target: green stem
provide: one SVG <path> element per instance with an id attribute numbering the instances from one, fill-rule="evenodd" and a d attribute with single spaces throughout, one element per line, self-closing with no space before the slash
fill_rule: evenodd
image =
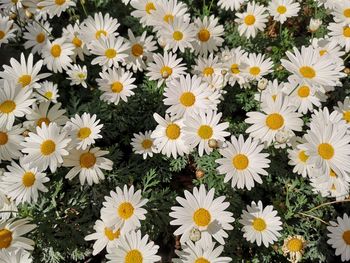
<path id="1" fill-rule="evenodd" d="M 307 211 L 306 212 L 308 213 L 318 209 L 325 206 L 332 205 L 330 204 L 343 203 L 350 202 L 350 199 L 347 199 L 343 200 L 334 201 L 323 203 Z"/>
<path id="2" fill-rule="evenodd" d="M 51 100 L 44 95 L 39 92 L 35 89 L 34 88 L 34 92 L 35 92 L 41 96 L 42 97 L 46 99 L 47 100 Z"/>
<path id="3" fill-rule="evenodd" d="M 208 15 L 209 17 L 210 13 L 213 3 L 213 0 L 211 0 L 211 2 L 208 9 Z"/>
<path id="4" fill-rule="evenodd" d="M 87 18 L 88 16 L 88 15 L 87 11 L 85 7 L 85 1 L 84 0 L 80 0 L 80 3 L 83 9 L 84 13 L 86 16 Z"/>
<path id="5" fill-rule="evenodd" d="M 298 214 L 303 216 L 312 218 L 321 222 L 327 225 L 328 225 L 330 224 L 326 222 L 320 218 L 306 213 L 300 212 L 298 212 Z"/>
<path id="6" fill-rule="evenodd" d="M 52 34 L 38 21 L 34 18 L 33 17 L 33 21 L 39 25 L 48 35 L 49 36 L 53 38 L 54 38 Z"/>

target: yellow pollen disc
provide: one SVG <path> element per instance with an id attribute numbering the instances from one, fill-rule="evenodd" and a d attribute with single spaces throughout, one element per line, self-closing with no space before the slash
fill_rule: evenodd
<path id="1" fill-rule="evenodd" d="M 328 54 L 327 50 L 320 50 L 319 52 L 320 56 L 322 56 L 326 54 L 327 52 Z"/>
<path id="2" fill-rule="evenodd" d="M 303 248 L 303 244 L 302 240 L 301 240 L 297 238 L 294 238 L 290 239 L 287 243 L 287 247 L 290 252 L 298 252 L 302 250 Z"/>
<path id="3" fill-rule="evenodd" d="M 343 239 L 347 245 L 350 245 L 350 230 L 348 230 L 344 232 L 342 238 L 343 236 Z"/>
<path id="4" fill-rule="evenodd" d="M 211 138 L 213 134 L 213 130 L 210 126 L 206 125 L 201 125 L 197 132 L 199 137 L 202 139 L 207 140 Z"/>
<path id="5" fill-rule="evenodd" d="M 12 232 L 6 229 L 1 229 L 0 232 L 0 249 L 8 248 L 11 245 L 12 241 Z"/>
<path id="6" fill-rule="evenodd" d="M 114 82 L 111 86 L 111 89 L 113 93 L 120 93 L 123 89 L 123 85 L 122 83 L 117 81 L 118 82 Z"/>
<path id="7" fill-rule="evenodd" d="M 141 144 L 144 149 L 148 149 L 152 147 L 153 143 L 151 140 L 147 139 L 146 139 L 144 140 L 143 140 Z"/>
<path id="8" fill-rule="evenodd" d="M 350 27 L 348 26 L 346 27 L 344 27 L 343 30 L 343 35 L 348 38 L 350 37 Z"/>
<path id="9" fill-rule="evenodd" d="M 311 67 L 307 66 L 304 66 L 299 69 L 300 74 L 305 78 L 311 79 L 315 77 L 316 75 L 316 74 L 315 70 Z"/>
<path id="10" fill-rule="evenodd" d="M 244 23 L 249 26 L 253 25 L 254 24 L 255 24 L 256 19 L 254 15 L 247 15 L 244 19 Z"/>
<path id="11" fill-rule="evenodd" d="M 133 56 L 138 57 L 142 55 L 143 55 L 144 50 L 143 49 L 142 45 L 138 44 L 134 44 L 131 49 L 131 51 L 133 55 Z"/>
<path id="12" fill-rule="evenodd" d="M 80 166 L 83 168 L 88 168 L 88 169 L 92 167 L 96 164 L 96 158 L 94 154 L 90 152 L 86 152 L 86 153 L 81 154 L 80 159 Z"/>
<path id="13" fill-rule="evenodd" d="M 261 70 L 259 67 L 255 66 L 253 67 L 251 67 L 250 70 L 250 74 L 254 76 L 258 76 L 260 74 Z"/>
<path id="14" fill-rule="evenodd" d="M 85 79 L 86 78 L 86 74 L 82 73 L 78 73 L 78 75 L 76 75 L 80 78 L 78 79 Z"/>
<path id="15" fill-rule="evenodd" d="M 60 6 L 64 4 L 66 1 L 67 0 L 55 0 L 55 4 Z"/>
<path id="16" fill-rule="evenodd" d="M 196 101 L 196 99 L 195 95 L 191 92 L 184 92 L 180 97 L 180 102 L 183 106 L 188 107 L 193 106 Z"/>
<path id="17" fill-rule="evenodd" d="M 60 56 L 61 54 L 61 49 L 60 45 L 56 44 L 52 46 L 51 49 L 51 55 L 56 58 Z"/>
<path id="18" fill-rule="evenodd" d="M 238 64 L 232 64 L 231 67 L 231 73 L 234 74 L 239 74 L 240 73 L 239 66 Z"/>
<path id="19" fill-rule="evenodd" d="M 180 128 L 177 124 L 171 123 L 173 124 L 169 124 L 166 129 L 166 135 L 169 139 L 174 140 L 175 140 L 180 137 L 181 132 Z"/>
<path id="20" fill-rule="evenodd" d="M 36 177 L 35 179 L 35 174 L 34 174 L 31 172 L 25 172 L 22 178 L 22 182 L 25 187 L 30 187 L 34 184 Z"/>
<path id="21" fill-rule="evenodd" d="M 260 232 L 265 230 L 266 228 L 266 223 L 264 219 L 260 218 L 256 218 L 253 220 L 253 224 L 252 225 L 255 230 Z"/>
<path id="22" fill-rule="evenodd" d="M 45 140 L 47 141 L 42 142 L 40 149 L 42 154 L 45 156 L 51 155 L 55 150 L 56 149 L 56 145 L 54 141 L 50 140 Z"/>
<path id="23" fill-rule="evenodd" d="M 84 139 L 88 138 L 91 134 L 92 132 L 90 128 L 86 127 L 81 127 L 83 128 L 80 128 L 77 135 L 79 139 L 83 140 Z"/>
<path id="24" fill-rule="evenodd" d="M 147 14 L 151 14 L 152 11 L 156 10 L 155 6 L 153 2 L 148 2 L 145 7 L 145 10 Z"/>
<path id="25" fill-rule="evenodd" d="M 23 75 L 18 79 L 18 83 L 22 85 L 22 88 L 30 84 L 32 80 L 31 75 Z"/>
<path id="26" fill-rule="evenodd" d="M 118 239 L 120 235 L 120 229 L 116 230 L 118 231 L 113 232 L 112 229 L 111 229 L 107 227 L 105 227 L 104 232 L 106 237 L 111 241 L 115 240 L 113 239 Z"/>
<path id="27" fill-rule="evenodd" d="M 205 76 L 210 76 L 214 73 L 214 69 L 211 67 L 206 67 L 205 69 L 204 67 L 203 74 Z"/>
<path id="28" fill-rule="evenodd" d="M 234 167 L 238 170 L 242 170 L 246 169 L 249 165 L 249 160 L 247 156 L 243 154 L 238 154 L 232 159 L 232 163 Z"/>
<path id="29" fill-rule="evenodd" d="M 284 120 L 283 116 L 278 113 L 275 113 L 268 115 L 266 119 L 266 125 L 267 125 L 269 129 L 276 130 L 280 129 L 284 124 Z"/>
<path id="30" fill-rule="evenodd" d="M 179 31 L 175 31 L 173 34 L 173 39 L 177 41 L 181 41 L 183 38 L 183 33 Z"/>
<path id="31" fill-rule="evenodd" d="M 141 263 L 143 262 L 143 258 L 142 254 L 139 250 L 135 249 L 134 250 L 130 250 L 126 255 L 125 257 L 125 261 L 123 262 L 128 263 Z"/>
<path id="32" fill-rule="evenodd" d="M 174 16 L 171 14 L 166 14 L 163 18 L 163 19 L 165 22 L 171 24 L 169 23 L 173 23 L 174 19 Z"/>
<path id="33" fill-rule="evenodd" d="M 318 147 L 318 152 L 321 157 L 326 160 L 327 160 L 331 159 L 334 155 L 334 150 L 333 146 L 327 143 L 321 143 Z"/>
<path id="34" fill-rule="evenodd" d="M 349 18 L 350 16 L 350 8 L 348 8 L 343 11 L 343 15 L 347 18 Z"/>
<path id="35" fill-rule="evenodd" d="M 75 36 L 72 41 L 72 42 L 75 46 L 76 47 L 81 47 L 82 46 L 82 42 L 79 38 Z"/>
<path id="36" fill-rule="evenodd" d="M 96 30 L 95 37 L 97 40 L 101 37 L 101 35 L 107 36 L 107 32 L 104 30 L 98 30 L 97 32 Z"/>
<path id="37" fill-rule="evenodd" d="M 48 126 L 50 124 L 50 120 L 48 118 L 44 117 L 42 118 L 40 118 L 37 122 L 37 126 L 41 128 L 43 123 L 44 123 Z"/>
<path id="38" fill-rule="evenodd" d="M 36 37 L 36 41 L 40 44 L 44 42 L 46 38 L 45 34 L 43 33 L 39 33 Z"/>
<path id="39" fill-rule="evenodd" d="M 303 150 L 299 152 L 298 156 L 301 161 L 305 163 L 308 159 L 310 157 L 306 155 L 305 150 L 304 152 Z"/>
<path id="40" fill-rule="evenodd" d="M 117 53 L 115 49 L 112 49 L 110 48 L 105 51 L 105 56 L 110 59 L 112 59 L 116 57 Z"/>
<path id="41" fill-rule="evenodd" d="M 194 263 L 209 263 L 211 262 L 206 259 L 202 257 L 201 257 L 197 259 L 196 259 Z"/>
<path id="42" fill-rule="evenodd" d="M 51 91 L 47 91 L 44 95 L 47 99 L 51 100 L 53 96 L 53 93 Z"/>
<path id="43" fill-rule="evenodd" d="M 277 11 L 279 14 L 285 14 L 287 10 L 287 8 L 285 6 L 281 5 L 282 6 L 278 6 Z"/>
<path id="44" fill-rule="evenodd" d="M 172 70 L 171 68 L 167 66 L 163 66 L 160 71 L 160 72 L 163 77 L 163 78 L 167 78 L 168 77 L 172 74 Z"/>
<path id="45" fill-rule="evenodd" d="M 210 39 L 211 35 L 209 31 L 206 29 L 205 28 L 201 29 L 198 33 L 198 39 L 202 42 L 206 42 Z"/>
<path id="46" fill-rule="evenodd" d="M 8 114 L 12 112 L 16 109 L 16 105 L 14 101 L 10 100 L 8 100 L 4 101 L 4 102 L 0 104 L 0 112 L 6 114 Z"/>
<path id="47" fill-rule="evenodd" d="M 0 145 L 5 145 L 8 141 L 8 135 L 6 133 L 2 132 L 0 132 Z"/>
<path id="48" fill-rule="evenodd" d="M 343 118 L 346 122 L 350 123 L 350 110 L 348 111 L 343 112 Z"/>
<path id="49" fill-rule="evenodd" d="M 200 208 L 196 210 L 193 215 L 193 220 L 196 225 L 200 227 L 204 227 L 209 225 L 211 221 L 211 215 L 209 211 L 203 208 Z"/>
<path id="50" fill-rule="evenodd" d="M 5 32 L 0 30 L 0 40 L 4 38 L 6 34 Z"/>
<path id="51" fill-rule="evenodd" d="M 298 96 L 302 98 L 307 98 L 310 94 L 310 88 L 307 86 L 303 86 L 299 87 L 299 88 L 297 92 Z"/>
<path id="52" fill-rule="evenodd" d="M 17 4 L 19 0 L 11 0 L 12 3 Z"/>
<path id="53" fill-rule="evenodd" d="M 332 170 L 330 170 L 330 172 L 329 176 L 335 178 L 337 177 L 336 173 Z"/>
<path id="54" fill-rule="evenodd" d="M 134 208 L 132 204 L 128 202 L 123 202 L 125 203 L 121 203 L 118 208 L 118 213 L 119 217 L 120 217 L 125 220 L 129 219 L 134 213 Z"/>

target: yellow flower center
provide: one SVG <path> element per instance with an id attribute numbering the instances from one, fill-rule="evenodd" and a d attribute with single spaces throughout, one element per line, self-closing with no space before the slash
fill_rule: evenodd
<path id="1" fill-rule="evenodd" d="M 261 70 L 259 67 L 255 66 L 253 67 L 251 67 L 250 70 L 250 74 L 254 76 L 258 76 L 260 74 Z"/>
<path id="2" fill-rule="evenodd" d="M 134 213 L 134 209 L 133 205 L 129 202 L 124 202 L 120 204 L 118 208 L 118 213 L 119 217 L 120 217 L 125 220 L 129 219 Z"/>
<path id="3" fill-rule="evenodd" d="M 39 44 L 44 42 L 46 38 L 45 34 L 44 33 L 40 33 L 36 36 L 36 40 Z"/>
<path id="4" fill-rule="evenodd" d="M 30 187 L 34 184 L 36 177 L 35 179 L 35 174 L 34 174 L 31 172 L 25 172 L 22 178 L 22 182 L 25 187 Z"/>
<path id="5" fill-rule="evenodd" d="M 4 38 L 6 34 L 5 33 L 5 32 L 0 30 L 0 40 Z"/>
<path id="6" fill-rule="evenodd" d="M 107 32 L 104 30 L 98 30 L 97 32 L 96 30 L 95 37 L 97 40 L 101 37 L 101 35 L 107 36 Z"/>
<path id="7" fill-rule="evenodd" d="M 350 110 L 348 111 L 343 112 L 343 118 L 346 122 L 350 123 Z"/>
<path id="8" fill-rule="evenodd" d="M 0 232 L 0 249 L 5 249 L 9 247 L 11 245 L 12 241 L 12 232 L 6 229 L 1 229 Z"/>
<path id="9" fill-rule="evenodd" d="M 55 4 L 60 6 L 64 4 L 66 1 L 67 0 L 55 0 Z"/>
<path id="10" fill-rule="evenodd" d="M 47 99 L 51 100 L 53 96 L 53 93 L 51 91 L 47 91 L 44 95 Z"/>
<path id="11" fill-rule="evenodd" d="M 347 18 L 349 18 L 350 16 L 350 8 L 348 8 L 343 11 L 343 15 Z"/>
<path id="12" fill-rule="evenodd" d="M 180 133 L 181 133 L 180 127 L 176 124 L 172 123 L 173 124 L 169 124 L 166 129 L 166 135 L 169 139 L 174 140 L 175 140 L 180 137 Z"/>
<path id="13" fill-rule="evenodd" d="M 96 158 L 94 154 L 90 152 L 86 152 L 86 153 L 81 154 L 80 159 L 80 165 L 82 168 L 86 168 L 88 169 L 92 167 L 96 164 Z"/>
<path id="14" fill-rule="evenodd" d="M 5 145 L 8 141 L 8 137 L 7 133 L 1 132 L 0 133 L 0 145 Z"/>
<path id="15" fill-rule="evenodd" d="M 88 138 L 91 134 L 92 132 L 90 128 L 86 127 L 81 127 L 83 128 L 80 128 L 78 132 L 77 137 L 81 140 Z"/>
<path id="16" fill-rule="evenodd" d="M 210 126 L 206 125 L 201 125 L 199 129 L 198 130 L 198 136 L 202 139 L 207 140 L 211 138 L 213 134 L 213 130 Z"/>
<path id="17" fill-rule="evenodd" d="M 143 262 L 143 258 L 142 254 L 139 250 L 135 249 L 134 250 L 130 250 L 126 255 L 125 257 L 125 261 L 123 262 L 128 263 L 141 263 Z"/>
<path id="18" fill-rule="evenodd" d="M 287 243 L 287 247 L 290 252 L 298 252 L 302 250 L 303 248 L 303 244 L 302 240 L 301 240 L 297 238 L 294 238 L 290 239 Z"/>
<path id="19" fill-rule="evenodd" d="M 32 80 L 31 75 L 23 75 L 18 79 L 18 83 L 22 85 L 22 88 L 30 84 Z"/>
<path id="20" fill-rule="evenodd" d="M 247 15 L 244 20 L 244 23 L 249 26 L 253 25 L 254 24 L 255 24 L 256 19 L 254 15 Z"/>
<path id="21" fill-rule="evenodd" d="M 142 55 L 143 53 L 143 49 L 142 45 L 138 44 L 134 44 L 131 49 L 131 51 L 133 55 L 133 56 L 138 57 Z"/>
<path id="22" fill-rule="evenodd" d="M 196 210 L 193 215 L 193 220 L 196 225 L 200 227 L 203 227 L 208 226 L 211 221 L 211 215 L 209 211 L 203 208 L 200 208 Z"/>
<path id="23" fill-rule="evenodd" d="M 322 56 L 326 54 L 327 52 L 327 50 L 320 50 L 319 52 L 320 56 Z"/>
<path id="24" fill-rule="evenodd" d="M 120 93 L 123 89 L 123 84 L 121 82 L 117 81 L 118 82 L 114 82 L 111 86 L 111 89 L 113 93 Z"/>
<path id="25" fill-rule="evenodd" d="M 310 94 L 310 88 L 307 86 L 303 86 L 299 87 L 299 88 L 297 93 L 299 97 L 304 98 L 308 97 Z"/>
<path id="26" fill-rule="evenodd" d="M 74 47 L 78 47 L 77 48 L 82 46 L 82 42 L 79 38 L 75 36 L 72 41 L 72 43 L 76 46 Z"/>
<path id="27" fill-rule="evenodd" d="M 238 170 L 243 170 L 247 168 L 249 164 L 249 160 L 247 156 L 243 154 L 238 154 L 232 159 L 232 163 L 234 167 Z"/>
<path id="28" fill-rule="evenodd" d="M 305 163 L 308 159 L 309 157 L 310 156 L 306 155 L 305 150 L 304 152 L 303 150 L 299 152 L 298 156 L 301 161 Z"/>
<path id="29" fill-rule="evenodd" d="M 334 155 L 334 150 L 333 146 L 327 143 L 321 143 L 318 147 L 318 152 L 321 157 L 326 160 L 327 160 L 331 159 Z"/>
<path id="30" fill-rule="evenodd" d="M 191 92 L 185 92 L 181 95 L 180 100 L 180 102 L 183 106 L 188 107 L 193 106 L 196 101 L 196 99 L 195 95 Z"/>
<path id="31" fill-rule="evenodd" d="M 160 71 L 161 74 L 163 78 L 167 78 L 172 74 L 172 70 L 171 68 L 167 66 L 163 66 Z"/>
<path id="32" fill-rule="evenodd" d="M 10 100 L 8 100 L 4 101 L 4 102 L 0 104 L 0 112 L 6 114 L 8 114 L 12 112 L 16 109 L 16 105 L 14 101 Z"/>
<path id="33" fill-rule="evenodd" d="M 42 143 L 40 149 L 42 154 L 46 156 L 47 156 L 53 153 L 54 151 L 55 153 L 56 146 L 55 142 L 51 140 L 47 140 L 43 142 Z"/>
<path id="34" fill-rule="evenodd" d="M 107 227 L 105 227 L 104 232 L 106 237 L 111 241 L 115 240 L 113 239 L 118 239 L 120 235 L 120 229 L 116 230 L 118 231 L 113 232 L 113 230 Z"/>
<path id="35" fill-rule="evenodd" d="M 337 177 L 336 173 L 332 170 L 330 170 L 329 176 L 335 178 Z"/>
<path id="36" fill-rule="evenodd" d="M 55 58 L 59 57 L 61 54 L 61 49 L 60 45 L 56 44 L 52 46 L 51 49 L 51 55 Z"/>
<path id="37" fill-rule="evenodd" d="M 281 5 L 282 6 L 278 6 L 277 11 L 279 14 L 285 14 L 287 10 L 287 8 L 285 6 Z"/>
<path id="38" fill-rule="evenodd" d="M 48 118 L 44 117 L 39 119 L 38 118 L 37 125 L 37 126 L 41 128 L 43 123 L 44 123 L 48 126 L 50 124 L 50 120 Z"/>
<path id="39" fill-rule="evenodd" d="M 105 51 L 105 56 L 110 59 L 112 59 L 116 57 L 117 53 L 115 49 L 110 48 Z"/>
<path id="40" fill-rule="evenodd" d="M 141 144 L 144 149 L 148 149 L 152 147 L 153 143 L 151 140 L 147 139 L 146 139 L 144 140 L 143 140 Z"/>
<path id="41" fill-rule="evenodd" d="M 266 125 L 267 125 L 269 129 L 276 130 L 280 129 L 284 124 L 284 120 L 283 116 L 278 113 L 275 113 L 268 115 L 266 119 Z"/>
<path id="42" fill-rule="evenodd" d="M 203 75 L 207 76 L 211 76 L 214 72 L 214 69 L 211 67 L 206 67 L 205 69 L 204 67 L 203 74 Z"/>
<path id="43" fill-rule="evenodd" d="M 206 29 L 205 28 L 201 29 L 198 33 L 198 39 L 202 42 L 206 42 L 210 39 L 211 35 L 209 31 Z"/>
<path id="44" fill-rule="evenodd" d="M 152 11 L 156 10 L 155 6 L 153 2 L 148 2 L 145 7 L 145 10 L 147 14 L 151 14 Z"/>
<path id="45" fill-rule="evenodd" d="M 174 16 L 171 14 L 166 14 L 163 18 L 163 19 L 165 22 L 170 24 L 171 23 L 174 21 Z"/>
<path id="46" fill-rule="evenodd" d="M 347 26 L 343 28 L 343 35 L 348 38 L 350 37 L 350 27 L 348 26 Z"/>
<path id="47" fill-rule="evenodd" d="M 77 75 L 79 79 L 84 80 L 86 79 L 86 74 L 82 73 L 78 73 Z"/>
<path id="48" fill-rule="evenodd" d="M 232 64 L 231 67 L 231 73 L 234 74 L 239 74 L 240 73 L 239 66 L 238 64 Z"/>
<path id="49" fill-rule="evenodd" d="M 266 223 L 264 219 L 257 217 L 259 218 L 255 218 L 253 221 L 253 224 L 252 225 L 255 230 L 260 232 L 265 230 L 266 228 Z"/>
<path id="50" fill-rule="evenodd" d="M 311 67 L 307 66 L 304 66 L 299 69 L 300 74 L 305 78 L 311 79 L 315 77 L 316 75 L 316 74 L 315 70 Z"/>
<path id="51" fill-rule="evenodd" d="M 206 259 L 202 257 L 201 257 L 197 259 L 196 259 L 194 263 L 209 263 L 211 262 Z"/>
<path id="52" fill-rule="evenodd" d="M 350 245 L 350 230 L 348 230 L 344 232 L 342 238 L 343 236 L 343 239 L 347 245 Z"/>
<path id="53" fill-rule="evenodd" d="M 183 33 L 179 31 L 175 31 L 173 34 L 173 39 L 177 41 L 181 41 L 183 38 Z"/>

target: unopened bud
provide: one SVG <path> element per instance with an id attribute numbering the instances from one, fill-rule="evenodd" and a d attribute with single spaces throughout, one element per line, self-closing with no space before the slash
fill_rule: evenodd
<path id="1" fill-rule="evenodd" d="M 142 55 L 142 59 L 145 63 L 146 62 L 148 58 L 145 54 L 143 57 Z"/>
<path id="2" fill-rule="evenodd" d="M 197 179 L 199 179 L 203 178 L 205 174 L 203 170 L 198 169 L 198 171 L 197 169 L 195 174 Z"/>
<path id="3" fill-rule="evenodd" d="M 223 69 L 221 72 L 221 74 L 225 76 L 228 72 L 227 70 Z"/>
<path id="4" fill-rule="evenodd" d="M 262 91 L 266 89 L 267 88 L 268 80 L 265 78 L 263 78 L 258 81 L 258 86 L 257 86 L 260 91 Z"/>
<path id="5" fill-rule="evenodd" d="M 218 148 L 218 144 L 217 140 L 213 139 L 209 139 L 208 144 L 210 148 L 214 149 Z"/>
<path id="6" fill-rule="evenodd" d="M 281 130 L 277 132 L 275 136 L 275 139 L 277 143 L 282 144 L 286 143 L 290 140 L 293 135 L 293 133 L 291 131 L 287 130 Z"/>
<path id="7" fill-rule="evenodd" d="M 199 229 L 195 228 L 192 228 L 190 231 L 189 237 L 191 241 L 196 242 L 200 240 L 201 238 L 201 231 L 200 233 Z"/>
<path id="8" fill-rule="evenodd" d="M 345 68 L 344 71 L 345 74 L 350 75 L 350 68 Z"/>
<path id="9" fill-rule="evenodd" d="M 313 17 L 310 21 L 309 28 L 310 32 L 314 32 L 317 31 L 322 24 L 322 21 L 318 19 L 313 19 Z"/>

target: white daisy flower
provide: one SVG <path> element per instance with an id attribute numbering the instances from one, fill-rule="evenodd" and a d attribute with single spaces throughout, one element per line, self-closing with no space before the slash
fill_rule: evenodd
<path id="1" fill-rule="evenodd" d="M 52 82 L 48 81 L 43 81 L 45 82 L 39 83 L 40 87 L 36 90 L 38 92 L 34 93 L 34 94 L 38 102 L 50 101 L 53 103 L 57 103 L 57 100 L 60 95 L 59 96 L 57 85 Z"/>
<path id="2" fill-rule="evenodd" d="M 279 80 L 275 79 L 272 81 L 268 81 L 266 86 L 264 90 L 260 90 L 260 92 L 255 94 L 254 98 L 255 98 L 256 101 L 259 101 L 261 107 L 264 108 L 266 107 L 267 97 L 272 98 L 273 101 L 275 101 L 278 96 L 282 96 L 282 97 L 288 94 L 285 93 L 284 88 L 286 84 L 284 82 L 278 83 L 278 81 Z"/>
<path id="3" fill-rule="evenodd" d="M 23 138 L 22 134 L 24 130 L 21 126 L 22 125 L 16 125 L 9 129 L 4 128 L 0 128 L 0 161 L 5 160 L 9 161 L 13 159 L 17 159 L 22 155 L 20 151 L 22 148 L 19 144 L 24 141 L 24 136 Z"/>
<path id="4" fill-rule="evenodd" d="M 334 109 L 338 112 L 343 115 L 343 121 L 344 119 L 349 126 L 350 126 L 350 97 L 346 97 L 343 102 L 338 101 L 338 107 L 334 107 Z"/>
<path id="5" fill-rule="evenodd" d="M 37 54 L 35 53 L 41 54 L 42 49 L 43 49 L 46 44 L 47 40 L 51 38 L 50 35 L 52 31 L 52 29 L 49 23 L 50 22 L 44 21 L 42 22 L 38 21 L 37 22 L 33 22 L 28 24 L 26 27 L 27 32 L 24 32 L 23 37 L 26 40 L 24 44 L 25 49 L 31 49 L 31 54 Z"/>
<path id="6" fill-rule="evenodd" d="M 18 210 L 16 204 L 8 198 L 0 189 L 0 220 L 6 220 L 10 218 L 11 217 L 17 217 L 18 215 Z M 3 170 L 5 171 L 4 168 Z M 0 173 L 2 173 L 1 171 Z"/>
<path id="7" fill-rule="evenodd" d="M 339 1 L 339 3 L 336 3 L 333 10 L 332 11 L 333 18 L 336 23 L 350 24 L 350 2 L 348 1 Z"/>
<path id="8" fill-rule="evenodd" d="M 293 171 L 293 173 L 296 173 L 303 176 L 304 177 L 311 176 L 311 170 L 313 169 L 314 165 L 310 162 L 309 157 L 306 153 L 305 150 L 299 149 L 299 144 L 301 143 L 294 143 L 292 149 L 287 149 L 289 161 L 288 164 L 292 166 L 294 166 Z"/>
<path id="9" fill-rule="evenodd" d="M 227 71 L 227 73 L 225 77 L 228 81 L 231 86 L 234 86 L 237 81 L 240 85 L 246 82 L 246 74 L 243 73 L 247 72 L 248 64 L 248 55 L 245 51 L 240 48 L 242 47 L 237 47 L 237 48 L 230 50 L 229 53 L 226 59 L 225 54 L 223 59 L 224 61 L 224 67 Z"/>
<path id="10" fill-rule="evenodd" d="M 177 206 L 171 207 L 170 217 L 175 218 L 169 223 L 172 225 L 179 226 L 173 235 L 181 235 L 180 243 L 184 243 L 189 241 L 191 229 L 196 228 L 201 232 L 201 240 L 211 239 L 211 236 L 221 244 L 225 244 L 224 238 L 228 238 L 227 230 L 232 230 L 233 226 L 230 224 L 234 222 L 233 214 L 231 212 L 225 211 L 229 206 L 229 202 L 224 202 L 225 198 L 224 195 L 214 199 L 215 188 L 212 188 L 207 192 L 205 187 L 202 183 L 198 190 L 197 186 L 193 188 L 193 194 L 186 190 L 184 193 L 186 198 L 178 197 L 176 199 L 181 206 Z"/>
<path id="11" fill-rule="evenodd" d="M 133 148 L 133 152 L 144 155 L 143 156 L 143 160 L 147 158 L 147 156 L 153 157 L 153 153 L 157 153 L 157 150 L 155 145 L 154 144 L 154 139 L 151 138 L 151 134 L 152 132 L 151 130 L 144 133 L 139 132 L 141 133 L 138 134 L 134 133 L 133 136 L 131 144 Z"/>
<path id="12" fill-rule="evenodd" d="M 141 190 L 139 190 L 134 193 L 134 188 L 133 184 L 129 189 L 125 184 L 123 190 L 117 186 L 116 192 L 112 191 L 110 193 L 111 196 L 105 196 L 105 201 L 101 210 L 101 219 L 105 222 L 107 226 L 113 226 L 118 229 L 121 229 L 121 233 L 127 233 L 140 227 L 140 220 L 145 220 L 145 215 L 147 212 L 143 207 L 149 200 L 142 198 L 141 194 Z"/>
<path id="13" fill-rule="evenodd" d="M 149 25 L 151 25 L 151 21 L 153 18 L 154 13 L 158 7 L 159 5 L 159 0 L 138 0 L 136 1 L 132 0 L 130 4 L 135 10 L 131 12 L 131 15 L 136 18 L 139 18 L 140 23 L 144 26 Z"/>
<path id="14" fill-rule="evenodd" d="M 319 52 L 320 56 L 327 56 L 331 59 L 334 60 L 333 63 L 343 65 L 344 63 L 342 58 L 345 54 L 340 45 L 335 41 L 331 39 L 327 38 L 315 38 L 313 39 L 312 40 L 312 44 L 313 48 L 317 50 Z"/>
<path id="15" fill-rule="evenodd" d="M 82 68 L 80 65 L 75 64 L 69 68 L 66 72 L 66 73 L 69 77 L 67 78 L 72 81 L 71 82 L 70 84 L 71 86 L 78 85 L 78 86 L 81 85 L 85 88 L 87 88 L 87 82 L 86 84 L 87 74 L 87 68 L 85 64 Z"/>
<path id="16" fill-rule="evenodd" d="M 62 12 L 65 12 L 68 8 L 77 6 L 76 5 L 76 2 L 72 0 L 42 0 L 44 1 L 40 1 L 40 3 L 38 5 L 42 12 L 46 12 L 49 16 L 51 18 L 53 18 L 55 16 L 60 17 Z"/>
<path id="17" fill-rule="evenodd" d="M 212 52 L 208 57 L 199 56 L 195 59 L 195 63 L 193 67 L 193 72 L 191 73 L 198 75 L 202 77 L 211 77 L 215 75 L 220 76 L 222 76 L 222 72 L 223 66 L 221 62 L 219 61 L 219 57 L 214 55 Z"/>
<path id="18" fill-rule="evenodd" d="M 240 9 L 242 5 L 246 0 L 219 0 L 217 4 L 219 7 L 224 9 L 227 10 L 235 11 Z"/>
<path id="19" fill-rule="evenodd" d="M 261 201 L 259 201 L 257 205 L 254 201 L 251 204 L 251 206 L 247 205 L 247 211 L 245 210 L 242 211 L 243 213 L 239 222 L 243 225 L 242 230 L 244 232 L 243 236 L 248 241 L 252 243 L 256 242 L 259 247 L 263 243 L 266 248 L 271 244 L 278 240 L 281 235 L 279 231 L 282 230 L 281 224 L 282 226 L 281 218 L 277 216 L 277 211 L 273 210 L 273 205 L 266 206 L 264 209 Z"/>
<path id="20" fill-rule="evenodd" d="M 331 233 L 327 234 L 329 238 L 327 242 L 329 244 L 335 249 L 335 256 L 339 256 L 340 254 L 342 262 L 350 260 L 350 220 L 349 216 L 345 213 L 344 213 L 343 217 L 337 217 L 337 222 L 332 221 L 328 222 L 331 224 L 327 228 L 327 230 Z"/>
<path id="21" fill-rule="evenodd" d="M 81 34 L 82 30 L 78 21 L 74 25 L 70 24 L 65 28 L 63 28 L 62 36 L 66 39 L 66 42 L 71 43 L 74 45 L 74 54 L 71 56 L 74 62 L 76 62 L 76 57 L 78 56 L 81 61 L 84 61 L 84 55 L 90 55 L 87 45 L 82 39 Z"/>
<path id="22" fill-rule="evenodd" d="M 13 26 L 14 22 L 13 20 L 12 20 L 7 16 L 2 16 L 2 14 L 0 14 L 0 48 L 2 44 L 6 44 L 11 40 L 15 38 L 15 32 L 18 30 Z"/>
<path id="23" fill-rule="evenodd" d="M 330 38 L 341 46 L 341 47 L 345 48 L 345 51 L 348 52 L 350 51 L 350 25 L 346 25 L 342 23 L 330 23 L 327 28 L 330 31 L 328 35 L 329 35 Z"/>
<path id="24" fill-rule="evenodd" d="M 14 251 L 10 252 L 5 250 L 1 251 L 0 252 L 0 263 L 32 263 L 32 259 L 31 254 L 22 249 L 21 249 Z"/>
<path id="25" fill-rule="evenodd" d="M 249 79 L 254 80 L 258 80 L 260 79 L 274 70 L 272 70 L 273 66 L 273 62 L 269 57 L 265 59 L 265 55 L 260 53 L 259 54 L 251 53 L 250 53 L 246 62 L 247 65 L 244 71 L 244 73 Z"/>
<path id="26" fill-rule="evenodd" d="M 302 255 L 304 254 L 307 244 L 305 240 L 302 236 L 298 235 L 294 235 L 296 236 L 289 236 L 285 239 L 283 244 L 282 249 L 284 256 L 290 255 L 289 256 L 289 261 L 292 262 L 297 263 L 302 260 Z"/>
<path id="27" fill-rule="evenodd" d="M 299 3 L 294 1 L 295 0 L 271 0 L 273 1 L 269 2 L 268 10 L 271 16 L 273 16 L 273 19 L 283 24 L 288 18 L 297 16 L 300 9 L 300 5 Z"/>
<path id="28" fill-rule="evenodd" d="M 15 11 L 16 9 L 20 10 L 19 9 L 23 8 L 23 6 L 21 0 L 0 0 L 0 8 L 7 11 Z"/>

